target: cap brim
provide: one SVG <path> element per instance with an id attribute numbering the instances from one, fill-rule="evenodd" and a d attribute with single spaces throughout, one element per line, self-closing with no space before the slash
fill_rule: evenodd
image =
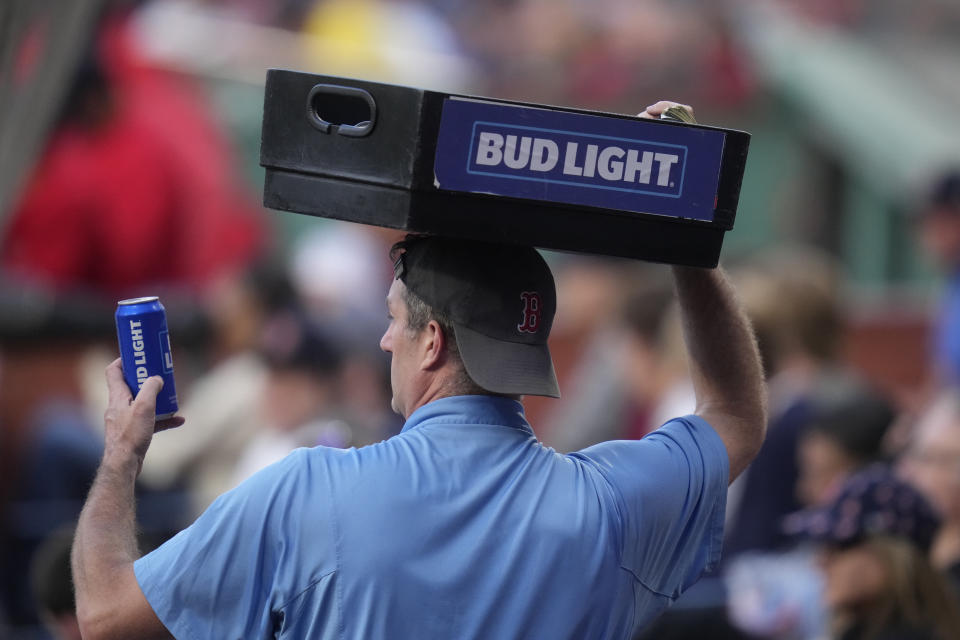
<path id="1" fill-rule="evenodd" d="M 455 322 L 456 341 L 465 368 L 471 379 L 484 389 L 491 392 L 512 395 L 533 395 L 560 398 L 560 393 L 551 356 L 546 344 L 541 345 L 506 342 L 489 337 Z"/>

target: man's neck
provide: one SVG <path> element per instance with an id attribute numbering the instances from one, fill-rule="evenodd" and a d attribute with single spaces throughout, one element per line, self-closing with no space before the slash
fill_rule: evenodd
<path id="1" fill-rule="evenodd" d="M 523 399 L 523 395 L 514 395 L 498 394 L 481 390 L 473 390 L 465 392 L 455 388 L 447 388 L 431 394 L 424 394 L 418 402 L 412 406 L 404 416 L 405 421 L 418 409 L 429 403 L 443 398 L 459 396 L 470 396 L 500 398 L 504 398 L 514 400 L 522 403 Z"/>
<path id="2" fill-rule="evenodd" d="M 404 413 L 404 420 L 408 419 L 419 408 L 431 402 L 444 398 L 462 394 L 457 392 L 449 376 L 434 376 L 424 388 L 413 403 L 407 407 Z"/>

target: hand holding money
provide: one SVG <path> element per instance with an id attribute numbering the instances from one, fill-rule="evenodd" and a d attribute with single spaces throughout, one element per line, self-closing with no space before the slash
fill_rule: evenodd
<path id="1" fill-rule="evenodd" d="M 660 119 L 673 120 L 691 124 L 697 124 L 693 114 L 693 107 L 670 101 L 660 101 L 647 107 L 643 113 L 638 114 L 638 117 L 650 119 Z"/>

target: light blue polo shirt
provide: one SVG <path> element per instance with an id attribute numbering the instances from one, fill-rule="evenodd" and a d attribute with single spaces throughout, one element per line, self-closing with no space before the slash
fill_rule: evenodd
<path id="1" fill-rule="evenodd" d="M 431 402 L 413 413 L 398 436 L 360 449 L 301 448 L 218 499 L 192 526 L 134 564 L 138 583 L 160 619 L 178 639 L 393 639 L 630 638 L 635 628 L 650 621 L 719 557 L 729 462 L 723 443 L 708 424 L 694 415 L 672 421 L 640 441 L 611 441 L 565 456 L 539 444 L 517 401 L 481 396 L 458 396 Z"/>

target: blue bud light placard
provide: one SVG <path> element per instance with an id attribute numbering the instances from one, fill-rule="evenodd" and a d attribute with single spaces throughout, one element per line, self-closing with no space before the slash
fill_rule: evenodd
<path id="1" fill-rule="evenodd" d="M 626 119 L 450 97 L 444 100 L 435 160 L 436 187 L 446 190 L 497 195 L 709 221 L 713 220 L 725 134 L 719 130 L 664 125 L 642 119 Z"/>

